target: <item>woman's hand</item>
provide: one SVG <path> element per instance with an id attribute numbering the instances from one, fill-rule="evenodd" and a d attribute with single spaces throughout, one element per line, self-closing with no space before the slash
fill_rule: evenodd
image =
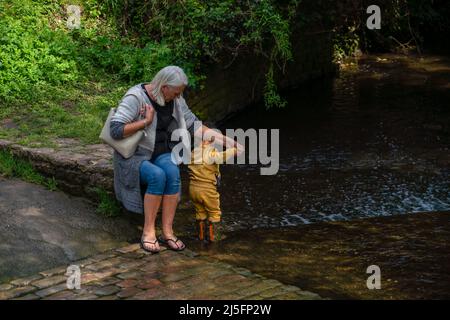
<path id="1" fill-rule="evenodd" d="M 139 130 L 144 129 L 152 122 L 154 115 L 155 111 L 153 107 L 150 105 L 146 104 L 140 108 L 140 115 L 143 116 L 145 115 L 145 121 L 143 121 L 143 119 L 138 120 L 134 122 L 126 124 L 124 127 L 123 136 L 126 137 L 130 136 L 137 132 Z"/>
<path id="2" fill-rule="evenodd" d="M 145 119 L 147 124 L 150 124 L 152 121 L 154 116 L 155 110 L 152 105 L 146 104 L 145 104 L 141 110 L 141 114 L 142 116 L 145 115 Z"/>

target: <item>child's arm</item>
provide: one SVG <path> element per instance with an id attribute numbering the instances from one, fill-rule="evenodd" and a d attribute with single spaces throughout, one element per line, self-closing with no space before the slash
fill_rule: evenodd
<path id="1" fill-rule="evenodd" d="M 237 149 L 238 148 L 235 147 L 227 149 L 225 151 L 221 152 L 214 148 L 210 150 L 207 154 L 207 158 L 208 163 L 212 163 L 221 164 L 225 163 L 227 160 L 237 154 Z"/>

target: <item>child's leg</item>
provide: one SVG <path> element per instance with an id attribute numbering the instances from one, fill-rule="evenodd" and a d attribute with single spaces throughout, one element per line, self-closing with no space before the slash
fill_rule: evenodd
<path id="1" fill-rule="evenodd" d="M 215 188 L 211 188 L 204 191 L 203 195 L 204 203 L 205 210 L 207 211 L 208 221 L 213 222 L 220 222 L 222 213 L 220 207 L 220 196 L 216 189 Z"/>
<path id="2" fill-rule="evenodd" d="M 211 188 L 204 193 L 205 202 L 205 206 L 208 216 L 208 237 L 211 242 L 219 241 L 225 238 L 223 235 L 223 227 L 221 223 L 221 217 L 220 200 L 220 196 L 216 189 Z"/>
<path id="3" fill-rule="evenodd" d="M 190 185 L 189 191 L 191 200 L 193 203 L 195 210 L 195 216 L 197 224 L 198 239 L 203 241 L 205 238 L 206 232 L 206 228 L 207 212 L 204 206 L 201 195 L 201 190 L 199 190 L 192 185 Z"/>

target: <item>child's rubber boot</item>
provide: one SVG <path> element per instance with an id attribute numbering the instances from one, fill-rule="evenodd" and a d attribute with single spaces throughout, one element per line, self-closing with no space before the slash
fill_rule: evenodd
<path id="1" fill-rule="evenodd" d="M 197 220 L 197 224 L 198 238 L 201 242 L 202 241 L 206 240 L 206 236 L 207 228 L 206 220 Z"/>
<path id="2" fill-rule="evenodd" d="M 222 222 L 209 222 L 208 225 L 208 240 L 211 242 L 217 242 L 222 240 L 226 238 L 226 237 L 223 233 L 223 226 Z"/>

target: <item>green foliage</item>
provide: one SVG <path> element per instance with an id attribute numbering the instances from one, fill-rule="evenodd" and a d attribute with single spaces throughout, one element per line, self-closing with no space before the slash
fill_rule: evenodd
<path id="1" fill-rule="evenodd" d="M 171 51 L 167 46 L 150 42 L 145 45 L 145 47 L 141 48 L 128 44 L 124 44 L 119 40 L 112 40 L 106 37 L 99 37 L 97 41 L 84 50 L 85 57 L 97 68 L 101 68 L 107 73 L 111 74 L 129 83 L 136 82 L 142 82 L 147 81 L 153 77 L 155 73 L 166 65 L 173 64 Z"/>
<path id="2" fill-rule="evenodd" d="M 49 178 L 44 177 L 37 172 L 36 172 L 30 162 L 17 158 L 10 152 L 0 150 L 0 175 L 7 177 L 16 177 L 26 181 L 42 185 L 46 187 L 50 190 L 57 190 L 57 185 L 56 181 L 53 177 Z"/>
<path id="3" fill-rule="evenodd" d="M 333 58 L 335 62 L 341 62 L 345 58 L 354 55 L 356 51 L 360 48 L 360 38 L 358 34 L 354 30 L 350 29 L 351 30 L 342 30 L 338 33 L 337 33 L 333 39 L 333 50 L 334 56 Z"/>
<path id="4" fill-rule="evenodd" d="M 266 75 L 266 84 L 264 90 L 264 99 L 267 110 L 268 109 L 272 107 L 285 107 L 286 103 L 286 101 L 281 98 L 277 91 L 277 88 L 274 80 L 273 69 L 273 65 L 270 65 L 268 73 Z"/>
<path id="5" fill-rule="evenodd" d="M 290 40 L 291 30 L 291 21 L 300 1 L 289 1 L 281 6 L 289 8 L 285 13 L 277 7 L 276 1 L 266 0 L 239 1 L 233 0 L 210 0 L 206 1 L 194 0 L 175 1 L 159 0 L 154 1 L 144 0 L 139 0 L 131 2 L 126 0 L 108 0 L 106 2 L 116 18 L 122 29 L 122 33 L 131 35 L 142 45 L 152 41 L 165 44 L 173 55 L 174 63 L 183 66 L 191 74 L 200 75 L 200 79 L 195 78 L 192 82 L 195 87 L 201 78 L 205 63 L 220 63 L 226 66 L 232 63 L 239 54 L 252 52 L 267 57 L 268 65 L 278 65 L 282 70 L 286 62 L 292 59 Z M 273 97 L 277 95 L 273 80 L 273 66 L 267 72 L 266 79 L 272 82 L 266 84 L 267 97 Z M 279 98 L 266 101 L 267 106 L 281 106 Z"/>
<path id="6" fill-rule="evenodd" d="M 77 80 L 78 76 L 77 66 L 73 56 L 75 47 L 68 36 L 59 30 L 50 30 L 47 12 L 55 7 L 45 2 L 38 6 L 34 5 L 31 0 L 14 0 L 0 3 L 0 99 L 5 99 L 19 95 L 22 90 L 34 84 L 45 82 L 56 85 Z"/>
<path id="7" fill-rule="evenodd" d="M 105 190 L 100 188 L 95 188 L 94 192 L 95 191 L 97 195 L 99 200 L 96 212 L 106 217 L 114 217 L 119 215 L 121 211 L 121 208 L 119 204 L 113 195 Z"/>
<path id="8" fill-rule="evenodd" d="M 192 87 L 200 89 L 205 78 L 204 70 L 208 63 L 231 64 L 239 54 L 253 52 L 267 57 L 268 63 L 266 91 L 266 106 L 283 105 L 277 97 L 276 86 L 273 80 L 274 66 L 283 69 L 285 63 L 292 57 L 290 43 L 290 22 L 298 4 L 297 0 L 289 0 L 288 10 L 283 11 L 278 8 L 275 1 L 268 0 L 236 1 L 210 1 L 188 0 L 179 1 L 121 0 L 100 1 L 96 0 L 59 1 L 37 0 L 13 0 L 8 2 L 0 0 L 0 101 L 4 107 L 0 114 L 2 118 L 10 117 L 19 125 L 19 129 L 9 130 L 0 127 L 0 136 L 17 140 L 21 143 L 28 144 L 45 137 L 41 144 L 49 144 L 52 137 L 76 137 L 88 143 L 97 143 L 97 134 L 110 107 L 116 105 L 124 89 L 131 84 L 150 80 L 158 70 L 167 65 L 176 64 L 185 69 Z M 82 11 L 81 28 L 70 30 L 66 25 L 67 18 L 66 7 L 69 3 L 79 5 Z M 91 85 L 98 86 L 103 90 L 92 90 Z"/>
<path id="9" fill-rule="evenodd" d="M 355 46 L 367 51 L 372 51 L 406 49 L 416 49 L 420 52 L 420 48 L 424 46 L 426 38 L 442 43 L 441 38 L 446 36 L 450 31 L 450 21 L 448 17 L 450 13 L 450 2 L 446 0 L 380 0 L 375 3 L 371 0 L 343 0 L 336 3 L 334 8 L 327 10 L 331 18 L 325 18 L 335 31 L 335 43 L 336 55 L 338 59 L 353 51 Z M 381 8 L 381 30 L 368 30 L 366 26 L 367 14 L 365 8 L 376 3 Z"/>

